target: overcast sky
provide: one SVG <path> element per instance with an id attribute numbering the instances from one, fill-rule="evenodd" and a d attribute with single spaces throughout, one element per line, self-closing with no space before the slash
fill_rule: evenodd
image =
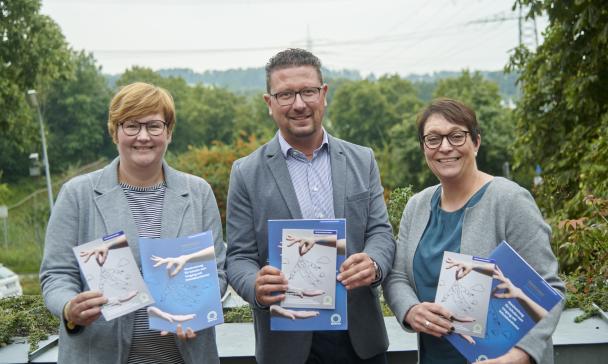
<path id="1" fill-rule="evenodd" d="M 518 43 L 518 21 L 514 19 L 499 21 L 487 21 L 502 18 L 513 18 L 518 15 L 510 10 L 514 0 L 238 0 L 42 0 L 42 12 L 57 21 L 70 45 L 77 50 L 84 49 L 93 53 L 105 73 L 119 73 L 134 65 L 158 68 L 184 67 L 199 71 L 263 66 L 274 53 L 288 47 L 312 48 L 326 67 L 333 69 L 355 69 L 366 75 L 371 72 L 380 75 L 386 73 L 428 73 L 444 70 L 501 70 L 507 61 L 509 53 Z M 538 24 L 539 36 L 546 23 L 542 19 Z"/>

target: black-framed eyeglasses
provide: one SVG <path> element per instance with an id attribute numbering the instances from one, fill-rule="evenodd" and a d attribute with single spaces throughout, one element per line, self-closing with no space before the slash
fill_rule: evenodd
<path id="1" fill-rule="evenodd" d="M 320 92 L 323 87 L 308 87 L 302 89 L 298 91 L 294 91 L 290 90 L 282 91 L 269 95 L 275 98 L 280 106 L 286 106 L 291 105 L 295 102 L 296 96 L 299 94 L 304 102 L 315 102 L 319 100 Z"/>
<path id="2" fill-rule="evenodd" d="M 448 134 L 441 134 L 431 133 L 423 136 L 422 139 L 425 146 L 429 149 L 435 149 L 439 147 L 442 143 L 444 138 L 447 138 L 449 144 L 455 147 L 461 146 L 465 144 L 467 134 L 472 134 L 467 131 L 457 130 L 459 131 L 453 131 Z"/>
<path id="3" fill-rule="evenodd" d="M 166 126 L 166 122 L 161 120 L 152 120 L 145 122 L 141 122 L 134 120 L 131 120 L 120 123 L 124 133 L 129 136 L 133 136 L 138 135 L 144 125 L 148 133 L 153 136 L 158 136 L 162 134 Z"/>

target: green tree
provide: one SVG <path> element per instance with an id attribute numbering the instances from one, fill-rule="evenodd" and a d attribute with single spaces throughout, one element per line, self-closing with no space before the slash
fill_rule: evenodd
<path id="1" fill-rule="evenodd" d="M 608 57 L 608 8 L 603 0 L 554 1 L 522 0 L 516 4 L 531 9 L 528 16 L 537 16 L 544 12 L 548 16 L 549 24 L 544 33 L 544 42 L 534 51 L 520 46 L 511 58 L 509 69 L 521 72 L 520 81 L 523 88 L 523 95 L 516 108 L 516 125 L 517 135 L 515 156 L 518 168 L 530 168 L 538 163 L 542 166 L 544 182 L 538 191 L 538 202 L 550 215 L 574 218 L 588 209 L 582 198 L 588 194 L 607 197 L 608 193 L 608 147 Z"/>
<path id="2" fill-rule="evenodd" d="M 224 143 L 232 142 L 234 135 L 234 127 L 237 116 L 237 110 L 240 105 L 245 102 L 245 97 L 236 95 L 222 88 L 213 88 L 199 84 L 190 88 L 187 102 L 180 105 L 181 107 L 178 111 L 181 116 L 174 138 L 178 145 L 172 150 L 186 150 L 188 146 L 210 146 L 214 140 Z"/>
<path id="3" fill-rule="evenodd" d="M 329 111 L 331 118 L 331 127 L 339 137 L 355 143 L 372 147 L 379 151 L 389 143 L 389 129 L 398 123 L 407 115 L 413 112 L 421 105 L 417 96 L 417 92 L 410 82 L 395 75 L 392 76 L 384 76 L 374 82 L 368 80 L 354 81 L 349 81 L 342 83 L 335 93 Z"/>
<path id="4" fill-rule="evenodd" d="M 253 135 L 257 140 L 264 141 L 271 139 L 277 130 L 275 122 L 269 114 L 268 107 L 263 98 L 263 93 L 256 93 L 248 97 L 241 103 L 237 106 L 237 114 L 234 129 L 235 133 L 234 137 L 247 138 Z"/>
<path id="5" fill-rule="evenodd" d="M 3 177 L 12 181 L 27 173 L 29 153 L 38 151 L 39 129 L 33 113 L 26 103 L 25 94 L 28 89 L 37 89 L 42 106 L 51 81 L 69 75 L 71 66 L 68 47 L 58 25 L 47 16 L 40 14 L 40 0 L 12 0 L 10 1 L 0 1 L 0 109 L 2 113 L 0 117 L 0 170 L 4 171 Z"/>
<path id="6" fill-rule="evenodd" d="M 93 161 L 99 158 L 100 154 L 110 158 L 116 155 L 116 150 L 107 131 L 107 111 L 110 95 L 110 90 L 103 76 L 92 55 L 82 51 L 72 53 L 73 72 L 69 78 L 56 80 L 52 84 L 46 102 L 46 119 L 49 130 L 49 158 L 53 169 L 63 171 L 70 165 L 76 165 Z"/>
<path id="7" fill-rule="evenodd" d="M 543 169 L 543 183 L 535 189 L 538 204 L 544 211 L 553 228 L 553 249 L 560 263 L 560 270 L 568 274 L 565 278 L 568 291 L 567 307 L 582 307 L 589 316 L 593 310 L 592 302 L 608 311 L 608 243 L 608 146 L 608 24 L 608 10 L 604 1 L 596 0 L 557 1 L 521 0 L 515 4 L 530 10 L 527 16 L 547 15 L 549 22 L 544 34 L 544 42 L 535 50 L 519 47 L 511 58 L 508 69 L 519 71 L 523 94 L 516 108 L 516 141 L 515 158 L 519 169 L 528 169 L 537 162 Z"/>

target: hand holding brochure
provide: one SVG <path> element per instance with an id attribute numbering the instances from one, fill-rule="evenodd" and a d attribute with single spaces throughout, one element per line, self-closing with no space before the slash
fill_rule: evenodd
<path id="1" fill-rule="evenodd" d="M 453 324 L 456 333 L 471 336 L 484 338 L 486 330 L 486 321 L 492 285 L 492 277 L 494 273 L 495 265 L 492 260 L 446 251 L 444 254 L 436 293 L 435 302 L 441 305 L 452 313 Z"/>
<path id="2" fill-rule="evenodd" d="M 186 237 L 170 239 L 158 239 L 140 238 L 140 252 L 145 282 L 150 288 L 152 294 L 157 304 L 148 308 L 150 329 L 163 331 L 176 332 L 178 323 L 185 329 L 190 328 L 195 332 L 224 322 L 223 317 L 214 248 L 214 243 L 211 231 Z"/>
<path id="3" fill-rule="evenodd" d="M 90 290 L 98 290 L 108 299 L 108 303 L 103 306 L 101 310 L 104 318 L 108 321 L 155 303 L 144 282 L 128 244 L 126 236 L 120 231 L 73 248 L 83 276 Z"/>
<path id="4" fill-rule="evenodd" d="M 467 342 L 462 336 L 453 334 L 446 336 L 447 340 L 471 362 L 495 358 L 505 354 L 543 318 L 557 304 L 563 300 L 563 296 L 549 285 L 507 242 L 503 241 L 492 253 L 489 257 L 495 261 L 497 269 L 494 275 L 493 288 L 488 310 L 486 334 L 485 338 L 475 338 L 474 343 Z"/>
<path id="5" fill-rule="evenodd" d="M 271 306 L 271 330 L 280 331 L 335 330 L 347 330 L 346 288 L 335 279 L 340 266 L 346 258 L 345 219 L 336 220 L 269 220 L 269 264 L 280 269 L 288 280 L 288 289 L 285 293 L 286 297 L 280 304 Z"/>

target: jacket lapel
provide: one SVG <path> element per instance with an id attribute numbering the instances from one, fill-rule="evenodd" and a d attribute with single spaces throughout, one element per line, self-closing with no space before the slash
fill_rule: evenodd
<path id="1" fill-rule="evenodd" d="M 267 146 L 266 157 L 266 163 L 289 210 L 292 218 L 297 219 L 301 219 L 302 215 L 296 195 L 285 159 L 281 151 L 278 136 L 275 136 Z"/>
<path id="2" fill-rule="evenodd" d="M 346 165 L 346 158 L 341 144 L 334 138 L 330 135 L 328 135 L 328 144 L 330 157 L 332 180 L 334 211 L 335 218 L 344 218 L 345 216 L 346 177 L 347 170 Z"/>
<path id="3" fill-rule="evenodd" d="M 97 181 L 94 181 L 94 190 L 97 195 L 94 200 L 105 226 L 105 234 L 110 234 L 119 231 L 124 231 L 127 237 L 129 245 L 138 263 L 139 261 L 138 232 L 127 201 L 125 196 L 118 182 L 117 168 L 119 159 L 117 157 L 114 161 L 104 168 Z"/>
<path id="4" fill-rule="evenodd" d="M 177 238 L 180 232 L 186 211 L 189 205 L 187 179 L 178 172 L 163 162 L 163 167 L 165 175 L 165 179 L 167 184 L 163 206 L 161 233 L 161 237 L 166 238 Z"/>

